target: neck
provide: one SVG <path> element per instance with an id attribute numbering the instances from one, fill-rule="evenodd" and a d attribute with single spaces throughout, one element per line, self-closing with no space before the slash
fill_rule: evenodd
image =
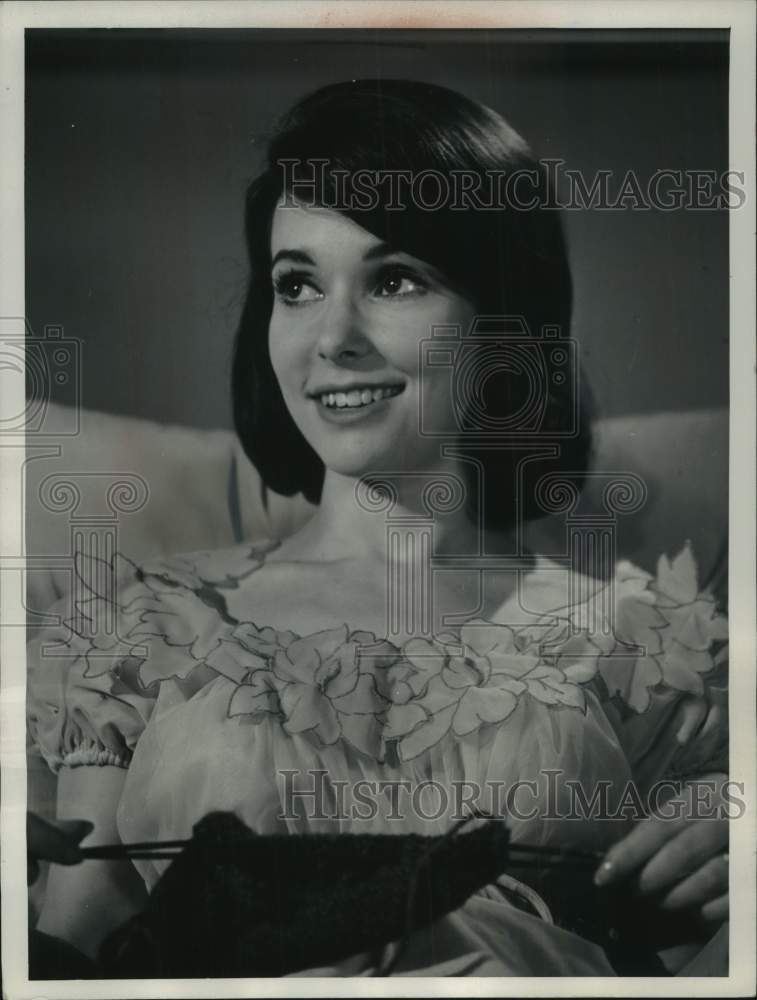
<path id="1" fill-rule="evenodd" d="M 372 561 L 386 557 L 388 525 L 411 534 L 422 530 L 433 521 L 434 550 L 437 555 L 473 555 L 480 552 L 483 541 L 482 531 L 470 518 L 465 505 L 465 479 L 461 468 L 449 466 L 421 470 L 406 476 L 388 474 L 364 481 L 327 470 L 320 504 L 315 514 L 296 536 L 297 546 L 308 558 L 327 561 L 345 560 Z M 439 483 L 437 491 L 430 488 L 433 483 Z M 455 497 L 459 502 L 444 502 Z"/>

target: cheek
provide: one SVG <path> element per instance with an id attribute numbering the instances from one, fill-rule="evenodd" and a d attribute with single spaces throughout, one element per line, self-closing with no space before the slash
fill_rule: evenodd
<path id="1" fill-rule="evenodd" d="M 433 327 L 446 326 L 456 321 L 456 315 L 451 315 L 444 303 L 431 310 L 424 304 L 413 310 L 408 308 L 406 312 L 400 308 L 395 307 L 395 312 L 382 317 L 382 326 L 377 332 L 375 343 L 378 350 L 393 367 L 414 379 L 421 375 L 422 359 L 427 348 L 433 341 Z"/>

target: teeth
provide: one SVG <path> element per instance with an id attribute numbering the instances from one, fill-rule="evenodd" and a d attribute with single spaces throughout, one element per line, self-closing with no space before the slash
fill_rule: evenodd
<path id="1" fill-rule="evenodd" d="M 348 393 L 342 392 L 321 393 L 320 400 L 323 405 L 334 408 L 355 408 L 368 405 L 379 400 L 397 395 L 403 390 L 401 386 L 386 386 L 373 389 L 368 388 L 352 390 Z"/>

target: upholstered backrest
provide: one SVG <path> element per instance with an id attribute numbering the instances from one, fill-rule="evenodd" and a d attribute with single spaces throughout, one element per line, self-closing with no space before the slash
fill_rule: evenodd
<path id="1" fill-rule="evenodd" d="M 723 592 L 727 582 L 728 503 L 728 411 L 724 408 L 615 417 L 597 423 L 596 459 L 574 520 L 610 515 L 615 523 L 618 558 L 625 558 L 652 572 L 661 553 L 676 554 L 687 540 L 691 543 L 699 567 L 700 583 L 709 582 Z M 528 535 L 534 547 L 548 554 L 565 545 L 566 515 L 558 515 L 532 525 Z"/>
<path id="2" fill-rule="evenodd" d="M 246 538 L 277 537 L 291 533 L 311 515 L 313 508 L 300 497 L 286 498 L 269 493 L 266 507 L 260 478 L 230 431 L 206 431 L 157 424 L 144 420 L 84 411 L 79 416 L 79 433 L 29 439 L 26 472 L 26 549 L 29 560 L 27 599 L 32 621 L 72 586 L 74 552 L 81 548 L 106 558 L 115 547 L 133 559 L 175 552 L 222 547 Z M 565 509 L 528 529 L 527 542 L 549 555 L 565 552 L 568 528 L 584 518 L 609 517 L 614 527 L 618 555 L 652 569 L 659 553 L 677 551 L 686 539 L 691 539 L 704 579 L 715 568 L 727 530 L 728 436 L 727 412 L 722 409 L 622 417 L 599 422 L 596 470 L 577 511 Z M 53 405 L 45 424 L 46 429 L 72 427 L 71 412 Z M 631 504 L 646 495 L 646 501 L 632 514 L 623 511 Z"/>

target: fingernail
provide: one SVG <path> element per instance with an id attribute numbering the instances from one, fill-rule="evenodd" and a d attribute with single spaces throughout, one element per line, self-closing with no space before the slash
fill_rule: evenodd
<path id="1" fill-rule="evenodd" d="M 597 886 L 602 886 L 607 884 L 612 880 L 615 870 L 614 864 L 610 861 L 604 861 L 596 871 L 594 877 L 594 884 Z"/>

